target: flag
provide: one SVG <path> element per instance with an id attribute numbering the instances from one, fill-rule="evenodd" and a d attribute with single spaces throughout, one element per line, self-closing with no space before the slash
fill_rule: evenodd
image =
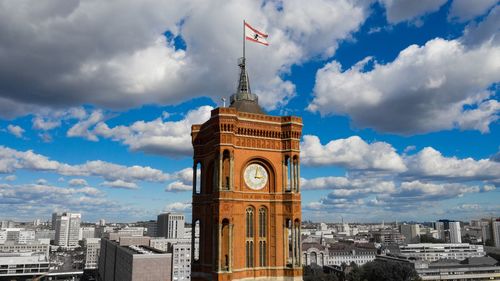
<path id="1" fill-rule="evenodd" d="M 251 26 L 247 23 L 246 22 L 244 23 L 245 27 L 245 39 L 251 41 L 262 44 L 268 46 L 269 44 L 267 41 L 267 39 L 268 35 L 264 33 L 259 31 Z"/>

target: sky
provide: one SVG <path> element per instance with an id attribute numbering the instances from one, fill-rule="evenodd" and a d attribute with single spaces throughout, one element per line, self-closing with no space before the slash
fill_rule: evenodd
<path id="1" fill-rule="evenodd" d="M 242 54 L 242 20 L 269 34 L 269 47 L 249 42 L 246 47 L 247 67 L 253 92 L 269 115 L 300 115 L 304 122 L 301 151 L 302 216 L 304 220 L 331 222 L 430 221 L 441 219 L 466 220 L 500 215 L 500 3 L 489 0 L 385 0 L 361 1 L 351 0 L 185 1 L 104 1 L 78 0 L 56 1 L 0 0 L 0 219 L 31 220 L 37 218 L 48 219 L 53 211 L 81 212 L 84 221 L 94 222 L 101 218 L 111 221 L 129 222 L 154 219 L 161 211 L 183 212 L 190 220 L 192 188 L 192 153 L 190 126 L 207 120 L 212 109 L 222 106 L 221 98 L 227 98 L 236 91 L 238 72 L 237 60 Z"/>

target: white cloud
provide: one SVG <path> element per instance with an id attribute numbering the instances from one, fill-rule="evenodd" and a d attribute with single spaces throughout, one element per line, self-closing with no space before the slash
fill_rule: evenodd
<path id="1" fill-rule="evenodd" d="M 45 171 L 57 173 L 66 176 L 95 176 L 104 178 L 108 181 L 121 180 L 130 182 L 137 181 L 163 182 L 169 179 L 170 176 L 154 168 L 135 165 L 133 166 L 124 166 L 99 160 L 89 161 L 79 165 L 72 165 L 52 160 L 43 155 L 37 154 L 30 150 L 24 152 L 1 146 L 0 147 L 0 173 L 12 173 L 19 169 L 25 169 L 37 171 Z"/>
<path id="2" fill-rule="evenodd" d="M 114 188 L 133 189 L 138 189 L 138 185 L 132 182 L 128 182 L 118 179 L 119 180 L 110 181 L 106 181 L 103 183 L 101 185 Z"/>
<path id="3" fill-rule="evenodd" d="M 84 108 L 80 107 L 73 107 L 66 110 L 52 110 L 45 108 L 38 110 L 32 120 L 32 125 L 34 129 L 46 131 L 51 130 L 60 126 L 62 121 L 73 119 L 81 120 L 87 117 L 87 113 Z"/>
<path id="4" fill-rule="evenodd" d="M 337 165 L 356 170 L 382 170 L 400 172 L 405 171 L 406 168 L 401 157 L 396 153 L 394 148 L 390 144 L 383 142 L 376 142 L 369 144 L 357 136 L 353 136 L 346 139 L 341 139 L 330 141 L 327 145 L 322 145 L 318 137 L 311 135 L 305 135 L 301 144 L 301 163 L 308 165 Z"/>
<path id="5" fill-rule="evenodd" d="M 404 175 L 416 178 L 424 178 L 454 180 L 470 181 L 499 179 L 500 175 L 500 163 L 486 159 L 475 160 L 471 158 L 459 159 L 455 157 L 445 157 L 438 151 L 430 147 L 426 147 L 417 153 L 413 155 L 405 157 L 405 162 L 409 170 Z"/>
<path id="6" fill-rule="evenodd" d="M 168 184 L 166 188 L 165 187 L 165 191 L 171 191 L 175 192 L 180 191 L 192 191 L 192 185 L 190 185 L 186 184 L 181 181 L 175 181 L 173 182 Z"/>
<path id="7" fill-rule="evenodd" d="M 191 202 L 173 202 L 175 203 L 171 203 L 166 206 L 165 207 L 163 211 L 166 212 L 184 212 L 190 209 L 191 209 Z"/>
<path id="8" fill-rule="evenodd" d="M 42 179 L 39 179 L 35 182 L 39 185 L 47 185 L 48 183 L 49 182 L 45 179 L 41 178 Z"/>
<path id="9" fill-rule="evenodd" d="M 341 71 L 341 65 L 336 61 L 329 63 L 317 72 L 314 90 L 314 98 L 308 109 L 312 111 L 318 111 L 322 114 L 338 114 L 350 116 L 356 126 L 373 128 L 379 131 L 401 134 L 416 134 L 456 128 L 467 129 L 477 129 L 484 133 L 489 131 L 489 125 L 498 119 L 498 103 L 491 97 L 494 93 L 487 90 L 491 84 L 497 82 L 500 75 L 500 46 L 489 43 L 469 49 L 458 40 L 446 40 L 437 38 L 429 41 L 423 46 L 412 45 L 400 52 L 399 56 L 392 63 L 382 64 L 374 63 L 373 70 L 363 71 L 370 58 L 365 59 L 346 71 Z"/>
<path id="10" fill-rule="evenodd" d="M 8 85 L 2 88 L 1 115 L 10 117 L 36 111 L 42 108 L 57 108 L 87 104 L 112 108 L 124 108 L 147 104 L 170 104 L 200 96 L 209 96 L 215 99 L 233 94 L 237 69 L 235 63 L 241 49 L 240 35 L 243 18 L 270 34 L 271 47 L 267 48 L 249 44 L 247 48 L 248 66 L 252 80 L 252 89 L 261 94 L 262 104 L 269 108 L 285 104 L 295 93 L 294 84 L 280 78 L 290 70 L 290 66 L 318 56 L 329 57 L 335 52 L 339 41 L 347 39 L 356 31 L 368 16 L 369 2 L 349 0 L 326 1 L 316 0 L 304 7 L 301 1 L 268 1 L 264 3 L 253 1 L 191 3 L 187 1 L 162 1 L 146 0 L 124 4 L 112 1 L 66 1 L 61 5 L 45 2 L 30 3 L 19 1 L 5 3 L 0 13 L 0 25 L 1 47 L 5 50 L 0 57 L 0 66 L 9 66 L 9 69 L 0 67 L 0 85 Z M 36 121 L 37 127 L 49 129 L 60 125 L 56 122 L 40 122 Z M 182 39 L 187 47 L 184 51 L 175 44 L 173 38 Z M 168 39 L 161 34 L 169 30 Z M 20 83 L 27 80 L 31 83 Z"/>
<path id="11" fill-rule="evenodd" d="M 68 181 L 68 184 L 71 186 L 88 186 L 88 184 L 86 180 L 84 179 L 72 179 Z"/>
<path id="12" fill-rule="evenodd" d="M 4 179 L 6 181 L 14 181 L 18 178 L 14 175 L 7 175 L 9 176 L 5 176 Z"/>
<path id="13" fill-rule="evenodd" d="M 99 136 L 121 142 L 129 147 L 133 151 L 141 151 L 152 154 L 156 154 L 172 156 L 189 155 L 192 153 L 191 139 L 190 133 L 192 124 L 201 124 L 210 118 L 210 112 L 213 108 L 210 106 L 201 106 L 199 108 L 189 111 L 183 119 L 178 121 L 165 121 L 160 117 L 152 121 L 138 121 L 129 126 L 118 126 L 110 128 L 107 124 L 102 122 L 97 124 L 94 130 L 88 134 L 95 136 Z"/>
<path id="14" fill-rule="evenodd" d="M 467 0 L 453 0 L 449 14 L 448 18 L 452 20 L 456 19 L 457 20 L 462 22 L 470 20 L 485 13 L 493 6 L 498 3 L 498 0 L 477 0 L 473 1 Z"/>
<path id="15" fill-rule="evenodd" d="M 9 124 L 7 127 L 8 132 L 17 137 L 18 138 L 22 138 L 25 131 L 22 127 L 15 125 Z"/>
<path id="16" fill-rule="evenodd" d="M 441 6 L 447 2 L 447 0 L 421 0 L 417 1 L 411 0 L 379 0 L 385 8 L 388 22 L 395 24 L 403 21 L 407 21 L 416 20 L 422 16 L 426 14 L 434 12 L 438 10 Z"/>
<path id="17" fill-rule="evenodd" d="M 71 127 L 67 132 L 67 137 L 83 137 L 91 141 L 98 141 L 97 136 L 91 132 L 91 128 L 104 119 L 104 113 L 100 110 L 96 110 L 90 114 L 87 118 L 78 122 Z"/>

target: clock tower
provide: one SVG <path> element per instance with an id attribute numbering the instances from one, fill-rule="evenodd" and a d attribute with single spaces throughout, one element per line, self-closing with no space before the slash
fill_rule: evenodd
<path id="1" fill-rule="evenodd" d="M 258 104 L 258 97 L 251 92 L 244 58 L 239 60 L 240 76 L 237 92 L 231 96 L 229 107 L 222 107 L 212 110 L 210 119 L 202 124 L 192 126 L 192 143 L 194 148 L 193 205 L 192 209 L 193 245 L 198 243 L 199 247 L 192 247 L 191 280 L 274 280 L 295 281 L 302 280 L 300 229 L 301 221 L 301 208 L 299 156 L 300 152 L 299 144 L 302 130 L 302 118 L 293 116 L 271 116 L 266 114 Z"/>

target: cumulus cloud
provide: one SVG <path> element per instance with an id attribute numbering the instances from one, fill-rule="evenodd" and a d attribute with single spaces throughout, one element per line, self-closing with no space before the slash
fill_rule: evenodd
<path id="1" fill-rule="evenodd" d="M 22 138 L 25 131 L 22 127 L 15 125 L 9 124 L 7 127 L 8 132 L 13 135 L 17 137 L 18 138 Z"/>
<path id="2" fill-rule="evenodd" d="M 422 0 L 418 1 L 408 0 L 379 0 L 386 10 L 387 21 L 393 24 L 396 24 L 400 22 L 416 20 L 426 14 L 434 12 L 438 10 L 441 6 L 447 2 L 447 0 Z"/>
<path id="3" fill-rule="evenodd" d="M 487 185 L 482 186 L 457 183 L 438 183 L 419 181 L 420 180 L 399 182 L 394 180 L 366 178 L 368 179 L 353 179 L 345 178 L 340 185 L 328 185 L 332 190 L 318 201 L 310 202 L 304 205 L 305 211 L 320 211 L 322 210 L 344 212 L 349 209 L 348 213 L 370 213 L 382 210 L 394 214 L 394 212 L 409 212 L 424 211 L 430 206 L 434 206 L 435 202 L 462 197 L 467 194 L 482 192 L 489 192 L 495 189 Z M 320 182 L 325 180 L 320 178 L 318 179 L 311 179 L 310 181 Z"/>
<path id="4" fill-rule="evenodd" d="M 408 171 L 402 175 L 417 178 L 425 178 L 437 180 L 473 181 L 482 180 L 498 180 L 500 176 L 500 163 L 486 159 L 477 160 L 470 158 L 459 159 L 456 157 L 445 157 L 438 151 L 430 147 L 426 147 L 417 153 L 413 155 L 405 157 L 405 162 L 408 168 Z"/>
<path id="5" fill-rule="evenodd" d="M 96 110 L 90 114 L 87 118 L 78 122 L 71 127 L 67 132 L 67 137 L 83 137 L 91 141 L 98 141 L 97 136 L 91 132 L 91 128 L 104 119 L 104 113 L 100 110 Z"/>
<path id="6" fill-rule="evenodd" d="M 455 128 L 466 129 L 476 129 L 483 133 L 488 133 L 490 124 L 498 119 L 500 108 L 498 103 L 492 96 L 494 92 L 487 89 L 493 84 L 499 81 L 500 73 L 500 47 L 490 42 L 474 48 L 468 48 L 459 40 L 446 40 L 437 38 L 427 42 L 424 46 L 412 45 L 403 50 L 394 61 L 386 64 L 379 64 L 375 60 L 373 70 L 363 71 L 370 58 L 363 60 L 344 72 L 339 62 L 334 61 L 328 64 L 317 72 L 314 90 L 314 99 L 307 109 L 325 114 L 349 115 L 355 125 L 362 128 L 369 127 L 380 131 L 407 135 L 424 133 Z"/>
<path id="7" fill-rule="evenodd" d="M 173 178 L 178 179 L 175 181 L 170 183 L 166 186 L 165 191 L 181 192 L 184 191 L 192 191 L 193 187 L 193 182 L 192 184 L 193 176 L 193 169 L 191 168 L 186 168 L 177 172 L 172 175 Z M 197 176 L 198 177 L 202 174 L 198 171 Z"/>
<path id="8" fill-rule="evenodd" d="M 173 202 L 175 203 L 171 203 L 166 206 L 165 207 L 163 211 L 166 212 L 184 212 L 190 209 L 191 209 L 191 202 Z"/>
<path id="9" fill-rule="evenodd" d="M 131 189 L 137 189 L 138 187 L 136 183 L 132 182 L 128 182 L 118 179 L 119 180 L 111 181 L 106 181 L 103 183 L 101 185 L 114 188 Z"/>
<path id="10" fill-rule="evenodd" d="M 183 119 L 178 121 L 165 121 L 160 117 L 152 121 L 138 121 L 128 126 L 121 125 L 110 128 L 106 123 L 102 122 L 98 123 L 93 131 L 89 132 L 87 127 L 84 134 L 95 137 L 99 136 L 121 142 L 129 147 L 133 151 L 141 151 L 146 153 L 172 156 L 191 155 L 192 151 L 190 131 L 191 132 L 191 124 L 201 124 L 210 118 L 210 111 L 214 108 L 210 106 L 201 106 L 199 108 L 189 111 Z"/>
<path id="11" fill-rule="evenodd" d="M 340 139 L 331 141 L 325 145 L 322 145 L 319 138 L 313 135 L 305 135 L 301 144 L 301 163 L 308 165 L 337 165 L 345 167 L 349 169 L 378 170 L 394 171 L 399 172 L 407 170 L 402 159 L 396 152 L 394 148 L 389 144 L 384 142 L 376 142 L 369 144 L 357 136 L 353 136 L 346 139 Z"/>
<path id="12" fill-rule="evenodd" d="M 43 217 L 49 217 L 54 210 L 63 210 L 83 213 L 86 220 L 95 219 L 100 214 L 104 214 L 108 217 L 124 219 L 123 214 L 127 214 L 127 217 L 134 216 L 142 211 L 133 206 L 120 204 L 105 198 L 103 192 L 93 187 L 70 188 L 41 184 L 22 184 L 18 185 L 0 184 L 0 204 L 2 207 L 2 215 L 14 219 L 33 219 L 33 214 L 37 214 Z"/>
<path id="13" fill-rule="evenodd" d="M 484 14 L 493 6 L 499 2 L 496 0 L 478 0 L 474 1 L 464 0 L 453 0 L 448 17 L 449 19 L 453 20 L 457 20 L 462 22 L 470 20 L 476 17 Z"/>
<path id="14" fill-rule="evenodd" d="M 139 181 L 162 182 L 167 180 L 171 177 L 159 170 L 149 167 L 140 166 L 136 165 L 132 166 L 125 166 L 99 160 L 88 161 L 83 164 L 77 165 L 72 165 L 52 160 L 45 156 L 34 152 L 30 150 L 24 152 L 1 146 L 0 147 L 0 173 L 12 173 L 19 169 L 24 169 L 38 171 L 45 171 L 57 173 L 66 176 L 94 176 L 101 177 L 109 181 L 121 180 L 130 182 Z"/>
<path id="15" fill-rule="evenodd" d="M 200 96 L 209 96 L 218 100 L 220 95 L 227 96 L 234 92 L 236 68 L 235 62 L 241 48 L 239 39 L 241 32 L 241 19 L 246 17 L 250 22 L 269 33 L 272 47 L 263 52 L 261 46 L 248 46 L 247 51 L 253 90 L 261 94 L 263 105 L 270 109 L 284 104 L 295 94 L 294 84 L 281 78 L 290 70 L 290 66 L 316 56 L 330 57 L 334 53 L 339 41 L 347 39 L 356 31 L 368 16 L 368 3 L 348 0 L 329 1 L 315 0 L 306 7 L 299 0 L 258 2 L 252 1 L 192 3 L 188 1 L 134 1 L 126 4 L 110 1 L 66 1 L 62 5 L 44 1 L 33 4 L 23 0 L 3 3 L 0 12 L 0 46 L 4 51 L 0 56 L 0 94 L 0 114 L 4 117 L 12 117 L 49 108 L 58 108 L 88 104 L 110 108 L 128 108 L 146 104 L 170 104 Z M 37 121 L 37 128 L 55 128 L 59 122 L 41 122 Z M 181 48 L 177 41 L 182 41 L 186 48 Z"/>
<path id="16" fill-rule="evenodd" d="M 83 179 L 77 178 L 79 179 L 72 179 L 68 181 L 68 184 L 71 186 L 88 186 L 87 180 Z"/>
<path id="17" fill-rule="evenodd" d="M 4 179 L 6 181 L 14 181 L 18 178 L 14 175 L 7 175 L 9 176 L 5 176 Z"/>
<path id="18" fill-rule="evenodd" d="M 61 126 L 61 122 L 67 120 L 76 119 L 80 120 L 87 117 L 87 113 L 85 109 L 81 107 L 73 107 L 68 109 L 62 110 L 50 110 L 46 108 L 40 110 L 35 112 L 35 116 L 32 120 L 32 127 L 37 130 L 48 131 Z"/>

